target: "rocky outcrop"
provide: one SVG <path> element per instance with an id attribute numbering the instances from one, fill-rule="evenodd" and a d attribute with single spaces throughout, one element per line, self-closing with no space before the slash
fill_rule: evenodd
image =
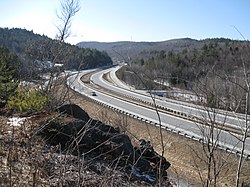
<path id="1" fill-rule="evenodd" d="M 88 114 L 88 113 L 81 109 L 78 105 L 74 104 L 68 104 L 64 105 L 56 109 L 58 110 L 55 110 L 62 114 L 66 114 L 64 115 L 75 117 L 73 118 L 84 120 L 82 121 L 87 122 L 90 118 Z"/>
<path id="2" fill-rule="evenodd" d="M 144 140 L 140 140 L 140 147 L 135 147 L 133 146 L 130 139 L 126 134 L 120 133 L 119 129 L 105 124 L 101 122 L 90 118 L 88 114 L 77 105 L 64 105 L 56 110 L 63 115 L 58 117 L 47 120 L 41 124 L 43 127 L 40 133 L 46 140 L 47 144 L 60 147 L 63 152 L 69 152 L 80 157 L 89 158 L 91 161 L 96 160 L 104 160 L 112 166 L 121 168 L 133 177 L 151 183 L 156 183 L 158 176 L 160 170 L 161 176 L 167 178 L 167 174 L 166 170 L 169 168 L 170 164 L 167 160 L 156 152 L 154 150 L 150 143 Z M 94 164 L 91 169 L 96 170 Z"/>

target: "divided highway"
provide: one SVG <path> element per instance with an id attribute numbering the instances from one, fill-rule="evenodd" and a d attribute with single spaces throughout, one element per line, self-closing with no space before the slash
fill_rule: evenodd
<path id="1" fill-rule="evenodd" d="M 187 114 L 185 115 L 195 117 L 209 122 L 209 118 L 213 119 L 215 117 L 216 122 L 229 126 L 240 129 L 244 127 L 245 123 L 243 119 L 242 115 L 227 112 L 226 115 L 222 113 L 221 115 L 222 111 L 218 110 L 214 113 L 213 109 L 206 108 L 192 104 L 171 99 L 165 98 L 161 98 L 155 95 L 155 101 L 158 107 L 162 107 L 166 109 L 170 109 L 180 113 Z M 149 103 L 153 104 L 152 98 L 151 98 L 150 94 L 145 91 L 130 90 L 130 87 L 121 82 L 115 75 L 116 70 L 120 68 L 120 66 L 101 71 L 96 73 L 91 77 L 91 81 L 95 84 L 123 95 L 143 101 Z M 113 84 L 104 80 L 103 75 L 109 73 L 110 77 L 113 81 Z M 208 113 L 209 110 L 209 115 Z"/>
<path id="2" fill-rule="evenodd" d="M 134 102 L 130 102 L 129 99 L 124 99 L 120 97 L 110 94 L 116 92 L 120 95 L 127 95 L 127 97 L 131 97 L 145 102 L 152 103 L 152 99 L 144 94 L 129 90 L 130 88 L 119 81 L 114 74 L 117 68 L 109 68 L 111 69 L 101 70 L 95 73 L 91 76 L 91 80 L 92 84 L 98 85 L 106 90 L 112 90 L 111 93 L 100 91 L 93 87 L 83 83 L 80 79 L 82 76 L 94 70 L 83 71 L 78 74 L 74 74 L 68 78 L 67 82 L 70 87 L 76 91 L 89 97 L 94 100 L 112 108 L 118 110 L 127 115 L 130 115 L 136 118 L 143 120 L 147 120 L 147 122 L 158 126 L 160 125 L 158 116 L 154 109 L 139 104 Z M 160 110 L 159 114 L 162 127 L 167 130 L 201 141 L 203 139 L 201 131 L 199 127 L 200 124 L 195 123 L 187 118 L 182 118 L 176 115 L 172 115 Z M 201 117 L 207 116 L 207 112 L 191 105 L 185 104 L 176 101 L 172 102 L 171 100 L 166 101 L 164 100 L 156 99 L 156 104 L 163 107 L 191 116 Z M 214 133 L 219 136 L 219 143 L 221 148 L 230 151 L 235 152 L 239 152 L 241 148 L 241 144 L 238 138 L 240 138 L 240 135 L 234 134 L 234 136 L 230 133 L 226 131 L 217 129 Z M 226 124 L 230 126 L 239 128 L 242 124 L 243 120 L 235 118 L 231 116 L 225 116 L 221 114 L 216 115 L 218 121 L 222 120 L 226 120 Z M 250 158 L 250 140 L 248 137 L 246 144 L 246 149 L 245 156 Z M 110 72 L 113 83 L 108 82 L 103 79 L 103 75 Z M 208 131 L 207 126 L 204 130 Z M 95 95 L 91 94 L 95 92 Z"/>

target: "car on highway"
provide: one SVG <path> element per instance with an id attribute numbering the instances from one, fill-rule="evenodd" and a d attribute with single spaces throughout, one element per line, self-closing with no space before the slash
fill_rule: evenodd
<path id="1" fill-rule="evenodd" d="M 96 92 L 92 91 L 94 92 L 91 92 L 92 97 L 93 96 L 97 96 Z"/>

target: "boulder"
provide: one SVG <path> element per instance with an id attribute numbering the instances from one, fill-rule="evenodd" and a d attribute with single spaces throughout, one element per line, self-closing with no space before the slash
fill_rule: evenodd
<path id="1" fill-rule="evenodd" d="M 79 119 L 80 119 L 85 122 L 87 122 L 90 118 L 87 112 L 86 112 L 77 105 L 75 104 L 68 104 L 64 105 L 60 106 L 62 107 L 57 108 L 57 110 L 56 111 L 60 113 L 65 114 L 72 117 Z"/>
<path id="2" fill-rule="evenodd" d="M 40 133 L 50 145 L 60 145 L 62 151 L 68 152 L 68 149 L 72 154 L 79 155 L 85 155 L 85 157 L 89 155 L 93 158 L 104 159 L 112 164 L 122 166 L 120 167 L 127 168 L 132 173 L 132 171 L 136 171 L 135 175 L 145 179 L 148 182 L 154 183 L 156 180 L 159 166 L 161 165 L 162 174 L 167 176 L 166 169 L 169 169 L 170 164 L 165 158 L 156 153 L 150 143 L 140 139 L 140 146 L 136 149 L 132 144 L 130 138 L 125 134 L 120 133 L 119 129 L 113 127 L 105 124 L 100 121 L 89 118 L 88 114 L 77 105 L 64 105 L 56 110 L 60 112 L 74 118 L 69 121 L 65 119 L 57 120 L 48 120 L 42 123 L 44 127 Z M 148 176 L 152 176 L 149 181 Z"/>
<path id="3" fill-rule="evenodd" d="M 138 153 L 138 154 L 142 155 L 142 157 L 149 161 L 155 168 L 160 168 L 161 166 L 161 170 L 163 174 L 164 175 L 168 175 L 165 172 L 171 165 L 164 157 L 160 155 L 154 150 L 152 145 L 151 145 L 150 141 L 147 141 L 143 139 L 140 139 L 139 142 L 140 142 L 139 147 L 137 147 L 135 148 Z"/>

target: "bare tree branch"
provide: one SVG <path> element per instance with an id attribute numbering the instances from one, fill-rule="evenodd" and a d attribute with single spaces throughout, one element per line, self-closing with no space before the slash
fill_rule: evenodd
<path id="1" fill-rule="evenodd" d="M 59 18 L 60 23 L 57 27 L 58 31 L 58 33 L 57 37 L 60 42 L 64 42 L 66 38 L 70 36 L 71 32 L 71 28 L 72 20 L 73 18 L 80 9 L 80 5 L 78 0 L 61 0 L 61 5 L 60 14 L 57 14 L 58 20 Z"/>

